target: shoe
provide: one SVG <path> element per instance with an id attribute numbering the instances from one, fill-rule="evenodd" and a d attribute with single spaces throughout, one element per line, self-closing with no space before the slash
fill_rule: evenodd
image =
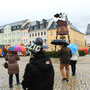
<path id="1" fill-rule="evenodd" d="M 72 76 L 75 76 L 75 74 L 72 74 Z"/>
<path id="2" fill-rule="evenodd" d="M 17 85 L 20 85 L 22 83 L 18 82 Z"/>
<path id="3" fill-rule="evenodd" d="M 66 82 L 68 82 L 70 81 L 66 79 Z"/>
<path id="4" fill-rule="evenodd" d="M 65 81 L 66 79 L 67 78 L 63 78 L 62 81 Z"/>
<path id="5" fill-rule="evenodd" d="M 11 88 L 13 88 L 13 86 L 8 86 Z"/>

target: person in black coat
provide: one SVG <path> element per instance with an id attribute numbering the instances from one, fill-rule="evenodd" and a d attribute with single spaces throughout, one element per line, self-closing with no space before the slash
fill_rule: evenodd
<path id="1" fill-rule="evenodd" d="M 38 45 L 41 46 L 37 48 L 40 50 L 33 50 L 33 47 L 35 47 L 34 45 L 31 50 L 33 54 L 33 57 L 30 58 L 30 62 L 26 65 L 25 72 L 23 77 L 22 86 L 24 90 L 27 90 L 25 89 L 30 90 L 53 90 L 54 78 L 54 70 L 49 56 L 46 55 L 43 51 L 42 47 L 41 47 L 43 43 L 40 44 L 41 41 L 42 43 L 42 39 L 41 38 L 37 38 L 35 43 L 36 46 L 36 43 L 38 47 Z M 36 42 L 38 41 L 39 43 Z"/>

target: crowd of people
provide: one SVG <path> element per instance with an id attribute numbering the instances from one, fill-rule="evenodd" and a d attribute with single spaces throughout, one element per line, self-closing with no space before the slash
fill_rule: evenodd
<path id="1" fill-rule="evenodd" d="M 26 90 L 53 90 L 54 81 L 54 77 L 55 75 L 53 66 L 49 56 L 46 55 L 44 50 L 43 49 L 43 40 L 40 38 L 36 38 L 35 42 L 31 45 L 29 49 L 31 53 L 30 60 L 27 64 L 25 68 L 25 73 L 24 71 L 23 79 L 21 83 L 23 89 Z M 79 56 L 78 52 L 74 52 L 76 53 L 73 55 L 72 55 L 71 51 L 67 46 L 67 45 L 63 43 L 61 44 L 61 48 L 62 49 L 58 50 L 58 55 L 60 58 L 60 69 L 62 76 L 62 81 L 70 82 L 69 81 L 69 65 L 71 65 L 72 73 L 73 77 L 76 73 L 76 64 Z M 19 66 L 17 61 L 21 60 L 20 59 L 17 53 L 18 52 L 13 51 L 9 51 L 5 57 L 5 60 L 8 61 L 8 66 L 9 82 L 9 87 L 12 88 L 13 86 L 13 76 L 15 73 L 17 85 L 21 84 L 20 83 L 19 78 Z M 64 69 L 65 67 L 66 72 L 65 74 Z"/>

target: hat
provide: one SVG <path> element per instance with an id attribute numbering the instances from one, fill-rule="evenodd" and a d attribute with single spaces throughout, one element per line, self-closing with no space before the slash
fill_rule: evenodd
<path id="1" fill-rule="evenodd" d="M 36 38 L 34 42 L 30 45 L 29 50 L 32 51 L 30 52 L 34 54 L 42 50 L 43 48 L 43 39 L 39 37 L 37 38 Z"/>
<path id="2" fill-rule="evenodd" d="M 43 46 L 43 39 L 39 37 L 37 38 L 36 39 L 34 42 L 36 45 Z"/>

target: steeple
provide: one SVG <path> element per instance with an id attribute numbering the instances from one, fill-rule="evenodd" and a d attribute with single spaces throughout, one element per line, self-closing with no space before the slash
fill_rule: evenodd
<path id="1" fill-rule="evenodd" d="M 68 19 L 67 14 L 65 17 L 65 21 L 67 21 L 67 24 L 70 24 L 70 21 Z"/>
<path id="2" fill-rule="evenodd" d="M 90 24 L 88 24 L 86 34 L 87 36 L 89 34 L 90 36 Z"/>

